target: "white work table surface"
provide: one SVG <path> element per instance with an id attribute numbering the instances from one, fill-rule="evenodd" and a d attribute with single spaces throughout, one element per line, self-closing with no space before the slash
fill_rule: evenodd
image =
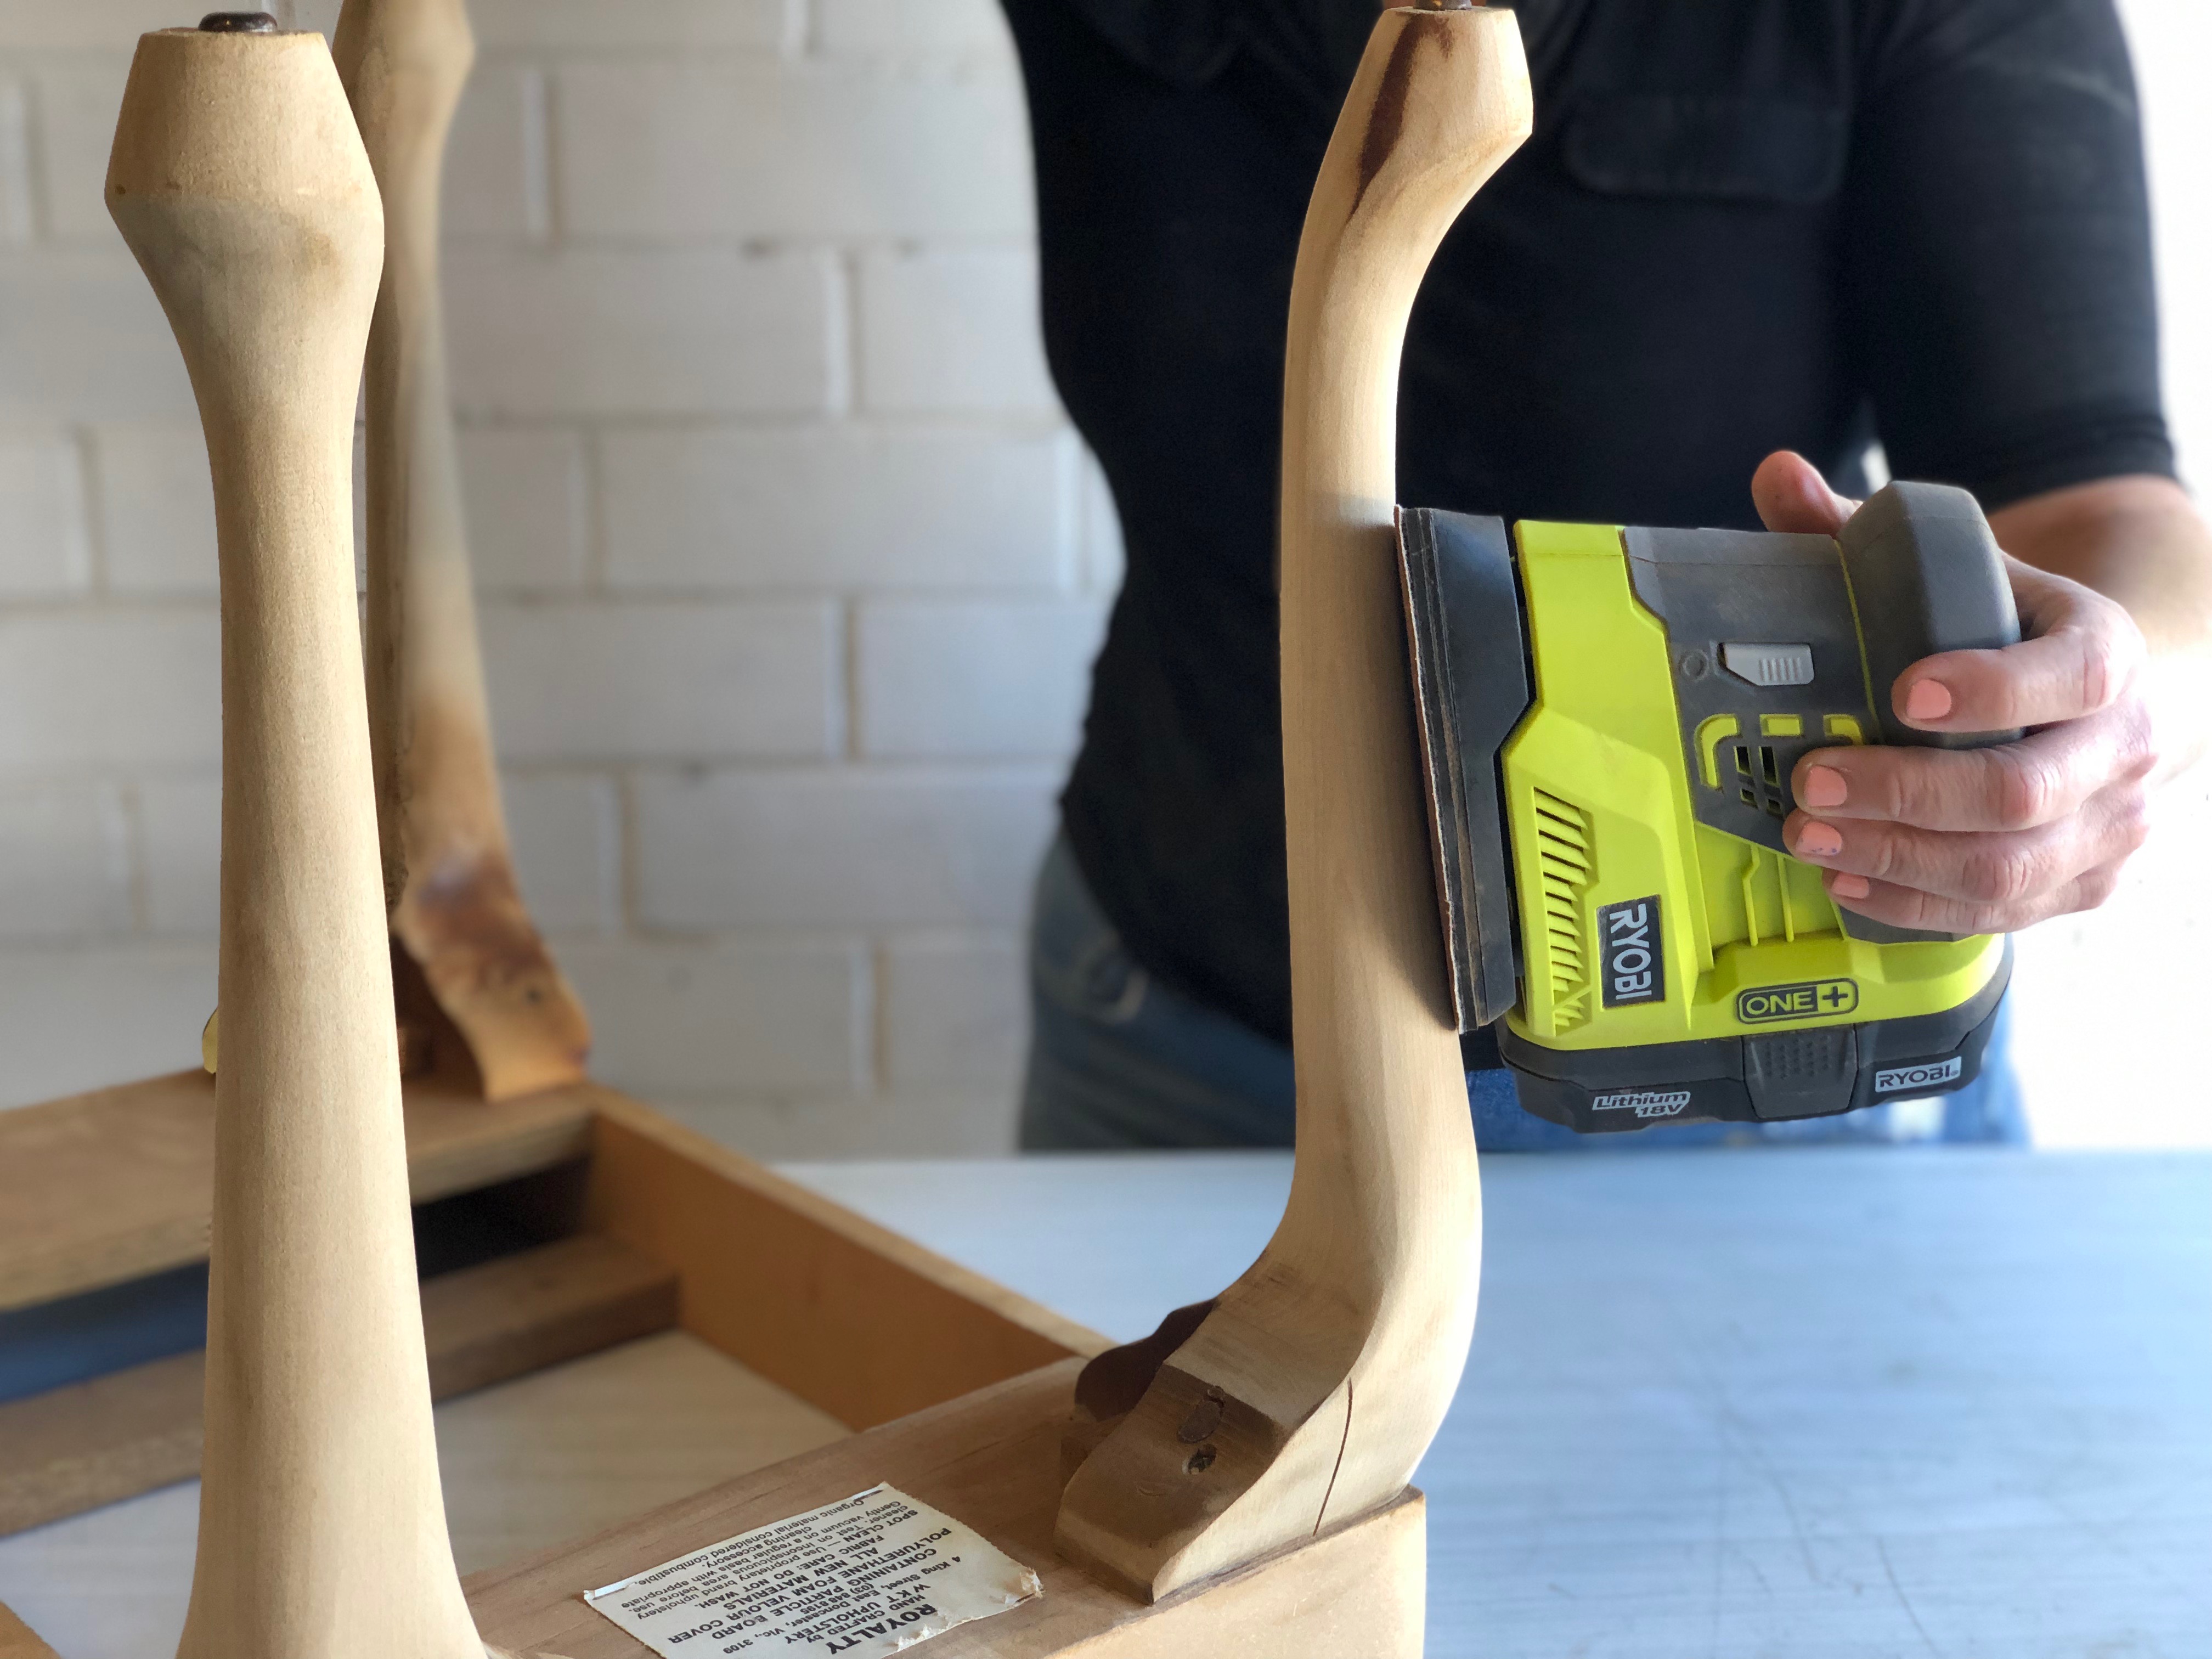
<path id="1" fill-rule="evenodd" d="M 1459 1401 L 1418 1478 L 1431 1497 L 1429 1653 L 1436 1659 L 1856 1659 L 1923 1655 L 2016 1659 L 2204 1659 L 2212 1655 L 2212 1156 L 2033 1154 L 1962 1150 L 1769 1150 L 1490 1158 L 1485 1163 L 1486 1262 L 1480 1322 Z M 790 1172 L 846 1204 L 1117 1338 L 1141 1334 L 1169 1308 L 1212 1295 L 1252 1259 L 1279 1212 L 1290 1164 L 1279 1154 L 1217 1154 L 802 1166 Z M 187 1486 L 0 1542 L 0 1601 L 12 1601 L 71 1659 L 167 1650 L 180 1620 L 194 1510 Z M 591 1389 L 550 1372 L 440 1407 L 450 1486 L 517 1465 L 547 1486 L 541 1418 L 585 1410 L 621 1428 L 622 1355 L 599 1357 Z M 693 1426 L 756 1408 L 692 1358 L 677 1367 Z M 135 1576 L 129 1641 L 109 1573 Z M 574 1481 L 605 1462 L 578 1452 Z"/>

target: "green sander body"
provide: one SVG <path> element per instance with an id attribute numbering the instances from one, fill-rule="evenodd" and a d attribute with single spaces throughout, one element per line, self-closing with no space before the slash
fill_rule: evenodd
<path id="1" fill-rule="evenodd" d="M 1949 736 L 1910 728 L 1893 714 L 1892 686 L 1905 666 L 1935 652 L 2013 644 L 2020 631 L 2000 553 L 1972 496 L 1944 486 L 1894 483 L 1869 500 L 1838 537 L 1533 523 L 1409 508 L 1400 513 L 1399 552 L 1438 892 L 1453 998 L 1462 1032 L 1492 1025 L 1525 1109 L 1588 1133 L 1697 1120 L 1759 1121 L 1819 1117 L 1887 1100 L 1948 1092 L 1973 1081 L 2010 974 L 2009 940 L 1901 930 L 1841 910 L 1782 840 L 1796 762 L 1812 749 L 1873 742 L 1962 748 L 2014 740 L 2018 732 Z"/>

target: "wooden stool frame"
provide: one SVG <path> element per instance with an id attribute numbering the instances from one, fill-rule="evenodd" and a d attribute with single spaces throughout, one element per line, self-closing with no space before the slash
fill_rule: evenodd
<path id="1" fill-rule="evenodd" d="M 284 1216 L 240 1181 L 233 1129 L 264 1073 L 279 1095 L 325 1060 L 259 960 L 301 962 L 367 1031 L 393 1029 L 389 989 L 377 994 L 359 915 L 376 888 L 370 766 L 340 705 L 362 690 L 310 637 L 285 659 L 285 571 L 336 533 L 327 478 L 298 498 L 302 457 L 328 469 L 333 395 L 299 401 L 300 363 L 369 360 L 373 539 L 391 576 L 371 641 L 382 841 L 392 928 L 470 1054 L 400 1084 L 392 1045 L 351 1056 L 322 1093 L 336 1133 L 399 1106 L 413 1202 L 477 1193 L 531 1229 L 531 1247 L 424 1285 L 422 1329 L 374 1320 L 380 1362 L 408 1374 L 387 1467 L 421 1455 L 428 1401 L 675 1324 L 857 1431 L 854 1437 L 738 1478 L 592 1539 L 476 1576 L 451 1600 L 421 1531 L 338 1512 L 342 1551 L 370 1555 L 410 1608 L 379 1633 L 378 1651 L 631 1659 L 646 1650 L 583 1604 L 580 1592 L 884 1480 L 969 1523 L 1042 1575 L 1043 1597 L 933 1640 L 934 1656 L 1255 1655 L 1408 1659 L 1422 1641 L 1423 1500 L 1405 1483 L 1449 1403 L 1474 1319 L 1480 1200 L 1423 846 L 1389 546 L 1397 359 L 1420 273 L 1461 207 L 1529 130 L 1527 74 L 1512 15 L 1446 1 L 1382 13 L 1314 193 L 1293 295 L 1285 431 L 1283 662 L 1301 1144 L 1289 1212 L 1262 1260 L 1216 1302 L 1122 1349 L 576 1074 L 583 1017 L 511 892 L 472 630 L 422 623 L 424 595 L 467 590 L 459 545 L 434 296 L 435 161 L 470 50 L 458 0 L 349 0 L 335 66 L 316 37 L 148 36 L 119 133 L 110 199 L 171 313 L 199 392 L 225 522 L 226 803 L 265 800 L 270 775 L 327 817 L 309 838 L 289 819 L 234 890 L 227 803 L 225 915 L 283 916 L 319 891 L 287 877 L 303 847 L 343 843 L 349 863 L 326 885 L 345 925 L 309 904 L 277 939 L 227 928 L 222 1073 L 161 1078 L 0 1116 L 0 1313 L 127 1284 L 205 1259 L 212 1223 L 218 1310 L 239 1270 L 225 1230 L 280 1225 L 400 1307 L 392 1198 L 366 1198 L 356 1237 Z M 0 1527 L 15 1529 L 187 1476 L 201 1460 L 200 1359 L 187 1354 L 0 1407 Z M 232 1476 L 234 1436 L 269 1432 L 264 1415 L 237 1418 L 210 1373 L 201 1570 L 182 1652 L 334 1659 L 349 1642 L 304 1650 L 266 1575 L 313 1588 L 329 1562 L 278 1533 L 284 1510 Z M 467 872 L 521 967 L 503 980 L 407 899 L 412 859 Z M 209 108 L 236 97 L 240 132 L 270 116 L 243 92 L 246 63 L 327 138 L 300 144 L 272 196 Z M 311 221 L 331 261 L 322 307 L 275 288 L 227 289 L 207 270 L 285 264 L 276 242 Z M 271 1364 L 270 1334 L 215 1319 L 216 1367 Z M 476 735 L 431 754 L 392 737 L 410 718 Z M 0 1659 L 44 1650 L 0 1609 Z M 255 738 L 256 709 L 298 708 L 304 725 Z M 240 388 L 259 386 L 275 414 L 240 425 Z M 336 131 L 339 65 L 361 136 Z M 398 1146 L 362 1155 L 398 1181 Z M 274 510 L 307 498 L 312 522 Z"/>

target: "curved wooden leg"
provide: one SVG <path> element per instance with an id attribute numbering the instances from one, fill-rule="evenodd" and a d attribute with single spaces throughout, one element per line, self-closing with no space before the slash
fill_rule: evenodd
<path id="1" fill-rule="evenodd" d="M 473 59 L 474 46 L 462 0 L 347 0 L 338 21 L 333 53 L 383 197 L 386 235 L 384 271 L 369 337 L 366 378 L 369 686 L 378 800 L 392 930 L 470 1048 L 488 1098 L 500 1099 L 580 1079 L 591 1036 L 585 1012 L 530 919 L 516 883 L 499 788 L 476 622 L 447 379 L 438 269 L 441 168 L 450 123 Z"/>
<path id="2" fill-rule="evenodd" d="M 0 1603 L 0 1659 L 57 1659 L 54 1650 L 44 1642 L 5 1606 Z"/>
<path id="3" fill-rule="evenodd" d="M 446 1537 L 416 1278 L 351 550 L 350 453 L 355 397 L 381 255 L 377 187 L 328 52 L 319 33 L 170 30 L 143 38 L 130 75 L 106 183 L 109 209 L 168 313 L 197 394 L 214 480 L 221 572 L 223 809 L 220 975 L 224 1045 L 218 1079 L 204 1471 L 198 1553 L 181 1656 L 201 1659 L 481 1659 Z"/>
<path id="4" fill-rule="evenodd" d="M 1285 1218 L 1264 1254 L 1164 1364 L 1131 1415 L 1079 1468 L 1066 1491 L 1056 1536 L 1064 1553 L 1129 1593 L 1155 1597 L 1392 1499 L 1402 1490 L 1450 1404 L 1472 1334 L 1480 1254 L 1480 1187 L 1455 1018 L 1446 991 L 1433 878 L 1420 796 L 1393 543 L 1397 379 L 1406 324 L 1428 260 L 1467 201 L 1530 131 L 1530 88 L 1513 14 L 1461 6 L 1391 9 L 1379 20 L 1316 182 L 1300 247 L 1291 301 L 1285 404 L 1281 547 L 1282 681 L 1297 1112 L 1296 1171 Z"/>

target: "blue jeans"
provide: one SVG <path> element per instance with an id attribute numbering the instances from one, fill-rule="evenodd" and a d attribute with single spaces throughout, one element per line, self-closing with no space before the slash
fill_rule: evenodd
<path id="1" fill-rule="evenodd" d="M 1048 850 L 1036 883 L 1030 940 L 1031 1042 L 1022 1102 L 1020 1143 L 1024 1151 L 1290 1147 L 1293 1139 L 1295 1090 L 1291 1050 L 1156 981 L 1132 957 L 1091 896 L 1063 836 Z M 1662 1125 L 1627 1134 L 1585 1137 L 1520 1110 L 1509 1073 L 1471 1072 L 1467 1082 L 1478 1146 L 1486 1152 L 1661 1147 L 1766 1143 L 2026 1143 L 2025 1126 L 2001 1017 L 1977 1083 L 1936 1103 L 1887 1103 L 1832 1117 L 1786 1122 Z"/>

